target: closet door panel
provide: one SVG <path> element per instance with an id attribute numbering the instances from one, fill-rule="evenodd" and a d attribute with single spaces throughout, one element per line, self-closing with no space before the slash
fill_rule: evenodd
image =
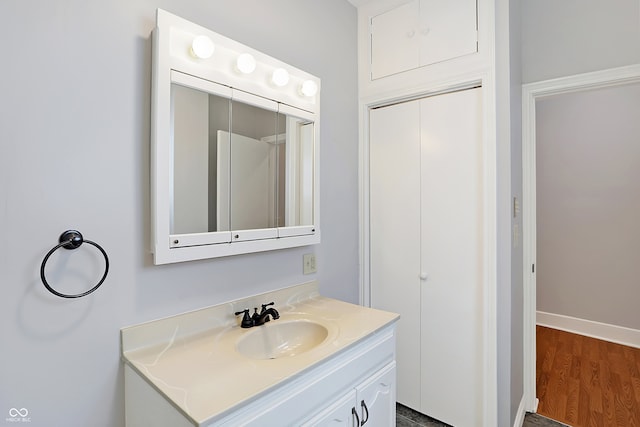
<path id="1" fill-rule="evenodd" d="M 397 327 L 397 401 L 418 410 L 420 403 L 420 281 L 419 277 L 420 257 L 420 152 L 419 101 L 414 101 L 372 110 L 370 114 L 370 248 L 371 306 L 402 314 Z"/>
<path id="2" fill-rule="evenodd" d="M 420 0 L 420 25 L 418 31 L 420 35 L 420 65 L 424 66 L 477 52 L 476 9 L 476 0 Z"/>
<path id="3" fill-rule="evenodd" d="M 481 89 L 477 88 L 421 99 L 421 209 L 422 271 L 428 275 L 422 286 L 421 352 L 422 356 L 422 411 L 444 422 L 461 427 L 478 425 L 481 419 L 480 394 L 482 367 L 481 363 L 482 243 L 482 168 Z"/>

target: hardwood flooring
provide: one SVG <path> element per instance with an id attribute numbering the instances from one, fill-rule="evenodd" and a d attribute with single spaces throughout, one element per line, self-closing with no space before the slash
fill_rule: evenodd
<path id="1" fill-rule="evenodd" d="M 640 427 L 640 349 L 625 346 L 549 328 L 537 326 L 536 384 L 539 401 L 538 413 L 542 415 L 576 427 Z"/>

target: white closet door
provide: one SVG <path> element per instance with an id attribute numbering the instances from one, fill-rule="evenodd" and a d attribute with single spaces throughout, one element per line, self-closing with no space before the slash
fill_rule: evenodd
<path id="1" fill-rule="evenodd" d="M 421 125 L 421 236 L 422 246 L 421 269 L 426 278 L 422 283 L 421 374 L 422 389 L 421 406 L 423 412 L 452 425 L 460 427 L 472 427 L 481 424 L 480 394 L 482 366 L 481 331 L 482 281 L 482 143 L 481 115 L 482 91 L 477 88 L 423 99 L 420 101 Z"/>
<path id="2" fill-rule="evenodd" d="M 419 410 L 420 400 L 420 281 L 419 277 L 420 257 L 420 154 L 419 101 L 414 101 L 372 110 L 370 114 L 370 251 L 371 303 L 373 307 L 402 314 L 397 326 L 397 400 L 401 403 Z"/>

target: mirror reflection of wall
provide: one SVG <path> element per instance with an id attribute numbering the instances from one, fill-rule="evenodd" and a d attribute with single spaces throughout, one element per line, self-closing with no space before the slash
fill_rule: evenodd
<path id="1" fill-rule="evenodd" d="M 181 141 L 173 146 L 173 179 L 171 229 L 173 233 L 189 233 L 208 230 L 208 186 L 209 120 L 208 94 L 177 85 L 172 85 L 172 115 L 173 141 Z"/>
<path id="2" fill-rule="evenodd" d="M 198 233 L 210 231 L 230 231 L 229 225 L 218 224 L 216 217 L 217 185 L 217 175 L 211 171 L 210 165 L 217 162 L 217 130 L 228 131 L 230 118 L 230 100 L 226 98 L 175 84 L 171 84 L 172 94 L 173 162 L 173 181 L 171 223 L 171 233 L 175 234 Z"/>

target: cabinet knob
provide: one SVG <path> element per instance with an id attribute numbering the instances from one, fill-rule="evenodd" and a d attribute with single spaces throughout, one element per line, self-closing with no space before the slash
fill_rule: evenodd
<path id="1" fill-rule="evenodd" d="M 413 29 L 411 30 L 409 30 L 406 34 L 407 37 L 410 38 L 414 37 L 415 33 L 415 30 Z"/>
<path id="2" fill-rule="evenodd" d="M 428 27 L 422 27 L 420 30 L 421 35 L 425 36 L 429 34 L 430 32 L 430 28 Z"/>
<path id="3" fill-rule="evenodd" d="M 421 274 L 420 272 L 419 278 L 420 276 L 420 280 L 425 281 L 428 279 L 429 275 L 427 273 L 423 272 Z"/>

